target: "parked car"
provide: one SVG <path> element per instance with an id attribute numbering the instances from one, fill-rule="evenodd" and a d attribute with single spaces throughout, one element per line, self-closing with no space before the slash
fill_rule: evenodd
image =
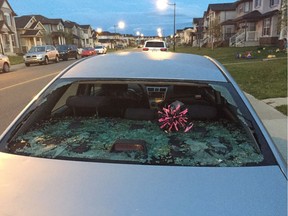
<path id="1" fill-rule="evenodd" d="M 59 55 L 59 59 L 66 60 L 66 61 L 70 58 L 78 59 L 79 56 L 77 46 L 75 45 L 59 45 L 57 46 L 56 47 L 57 51 L 58 49 Z"/>
<path id="2" fill-rule="evenodd" d="M 107 52 L 107 48 L 103 45 L 99 45 L 95 47 L 95 49 L 98 55 L 99 54 L 106 54 Z"/>
<path id="3" fill-rule="evenodd" d="M 196 55 L 165 52 L 127 52 L 88 58 L 77 62 L 64 70 L 40 92 L 11 124 L 0 138 L 0 183 L 1 215 L 20 215 L 198 215 L 244 216 L 285 215 L 287 210 L 287 168 L 274 143 L 244 94 L 223 66 L 211 58 Z"/>
<path id="4" fill-rule="evenodd" d="M 124 44 L 116 44 L 116 49 L 124 49 L 125 48 Z"/>
<path id="5" fill-rule="evenodd" d="M 59 62 L 59 53 L 56 48 L 52 45 L 44 45 L 40 46 L 34 46 L 23 56 L 24 62 L 27 67 L 31 65 L 29 64 L 43 64 L 47 65 L 49 62 L 53 61 L 57 63 Z"/>
<path id="6" fill-rule="evenodd" d="M 165 42 L 161 40 L 149 40 L 145 41 L 145 42 L 142 50 L 145 51 L 168 51 L 168 49 Z"/>
<path id="7" fill-rule="evenodd" d="M 95 49 L 92 47 L 87 47 L 83 48 L 83 49 L 81 53 L 82 58 L 85 57 L 92 56 L 97 54 Z"/>
<path id="8" fill-rule="evenodd" d="M 78 48 L 77 50 L 79 55 L 81 56 L 83 49 L 84 48 Z"/>
<path id="9" fill-rule="evenodd" d="M 0 70 L 3 72 L 9 72 L 10 70 L 10 64 L 9 57 L 5 55 L 1 54 L 0 55 Z"/>

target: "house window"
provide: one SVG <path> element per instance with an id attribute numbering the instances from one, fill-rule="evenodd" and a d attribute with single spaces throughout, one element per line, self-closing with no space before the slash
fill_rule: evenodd
<path id="1" fill-rule="evenodd" d="M 271 19 L 270 18 L 266 18 L 265 20 L 264 18 L 263 29 L 263 36 L 270 36 L 271 24 Z"/>
<path id="2" fill-rule="evenodd" d="M 261 6 L 261 0 L 255 0 L 255 8 L 257 8 Z"/>
<path id="3" fill-rule="evenodd" d="M 11 35 L 12 42 L 12 46 L 15 47 L 16 47 L 15 35 Z"/>
<path id="4" fill-rule="evenodd" d="M 10 14 L 6 13 L 3 15 L 5 16 L 5 20 L 8 26 L 11 26 L 12 25 L 11 20 Z"/>
<path id="5" fill-rule="evenodd" d="M 250 11 L 250 2 L 245 2 L 244 5 L 244 12 L 246 13 Z"/>
<path id="6" fill-rule="evenodd" d="M 241 4 L 238 8 L 238 12 L 239 14 L 243 12 L 243 4 Z"/>
<path id="7" fill-rule="evenodd" d="M 273 7 L 278 5 L 279 4 L 279 0 L 270 0 L 270 7 Z"/>

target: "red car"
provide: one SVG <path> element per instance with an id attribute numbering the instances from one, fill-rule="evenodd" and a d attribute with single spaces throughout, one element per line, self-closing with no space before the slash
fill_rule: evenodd
<path id="1" fill-rule="evenodd" d="M 94 48 L 92 47 L 85 47 L 87 48 L 83 48 L 81 56 L 83 57 L 81 58 L 95 55 L 97 55 L 97 54 Z"/>

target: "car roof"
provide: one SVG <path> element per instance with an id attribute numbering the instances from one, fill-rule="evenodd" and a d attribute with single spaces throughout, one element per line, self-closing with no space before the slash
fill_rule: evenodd
<path id="1" fill-rule="evenodd" d="M 198 55 L 167 52 L 123 52 L 119 53 L 115 53 L 107 55 L 91 57 L 78 62 L 71 67 L 64 71 L 61 77 L 64 78 L 107 79 L 157 79 L 181 80 L 214 81 L 227 82 L 226 76 L 221 71 L 214 62 L 207 58 Z"/>
<path id="2" fill-rule="evenodd" d="M 163 40 L 151 39 L 153 40 L 148 40 L 144 42 L 165 42 Z"/>

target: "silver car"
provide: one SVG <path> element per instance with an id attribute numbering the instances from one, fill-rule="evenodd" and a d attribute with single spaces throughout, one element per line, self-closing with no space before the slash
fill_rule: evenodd
<path id="1" fill-rule="evenodd" d="M 256 216 L 287 215 L 287 170 L 282 158 L 264 127 L 241 90 L 222 65 L 208 57 L 186 54 L 150 52 L 122 52 L 79 60 L 62 72 L 35 97 L 0 137 L 0 211 L 2 215 L 86 215 L 187 215 L 208 216 L 212 215 L 231 216 L 251 215 Z"/>
<path id="2" fill-rule="evenodd" d="M 5 72 L 9 72 L 10 70 L 10 61 L 8 56 L 1 54 L 0 55 L 0 70 L 5 73 Z"/>
<path id="3" fill-rule="evenodd" d="M 59 53 L 55 47 L 51 45 L 44 45 L 40 46 L 34 46 L 23 56 L 24 62 L 27 67 L 31 65 L 29 64 L 43 64 L 47 65 L 50 61 L 53 61 L 57 63 L 59 62 Z"/>

